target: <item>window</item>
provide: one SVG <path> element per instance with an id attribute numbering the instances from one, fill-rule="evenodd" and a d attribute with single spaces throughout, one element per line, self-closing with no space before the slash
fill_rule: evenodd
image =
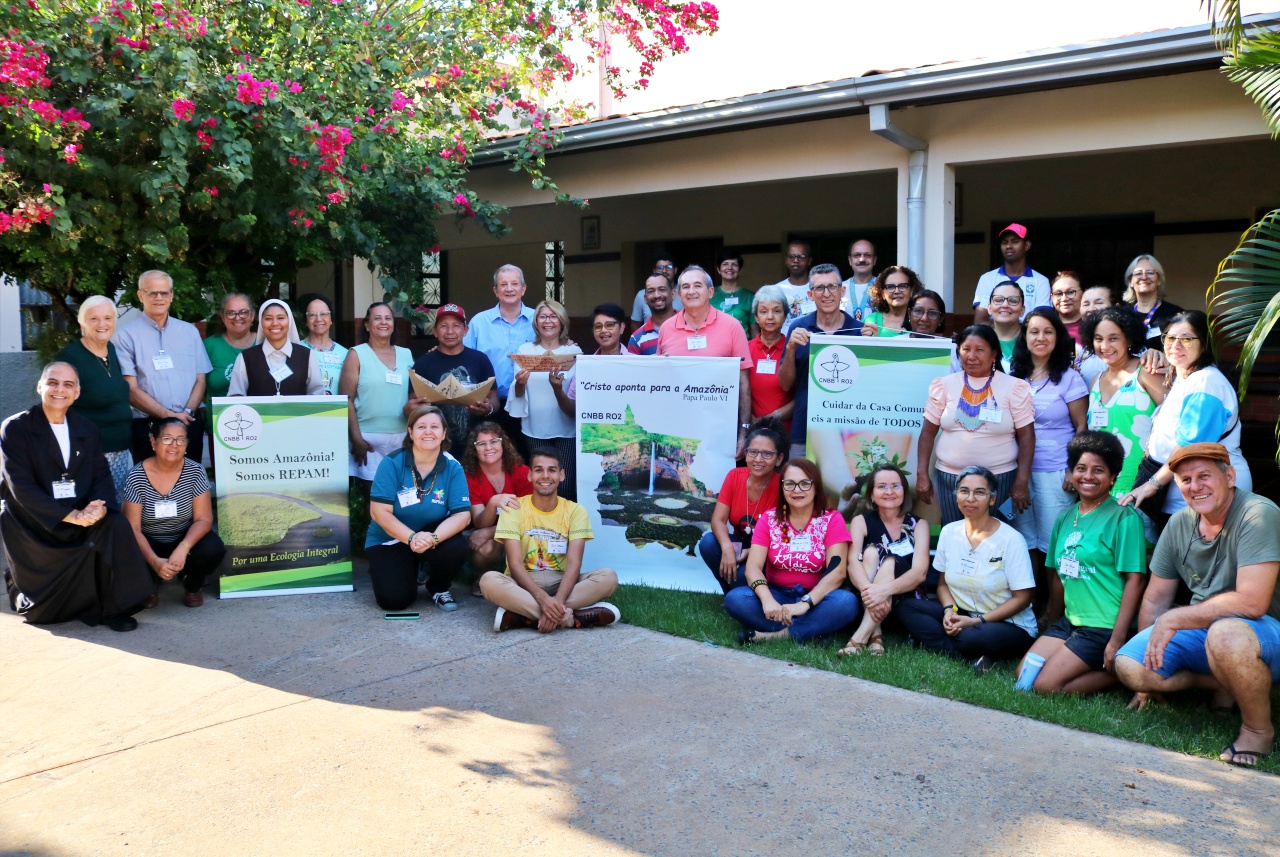
<path id="1" fill-rule="evenodd" d="M 441 251 L 422 253 L 422 304 L 432 308 L 437 307 L 447 302 L 446 256 Z"/>
<path id="2" fill-rule="evenodd" d="M 545 243 L 545 285 L 546 299 L 564 303 L 564 247 L 563 242 L 554 241 Z"/>

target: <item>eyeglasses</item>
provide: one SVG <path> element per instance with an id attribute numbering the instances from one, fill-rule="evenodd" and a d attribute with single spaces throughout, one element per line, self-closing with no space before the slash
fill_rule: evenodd
<path id="1" fill-rule="evenodd" d="M 616 321 L 610 321 L 606 322 L 593 324 L 593 331 L 598 332 L 615 329 L 620 326 L 621 323 Z"/>
<path id="2" fill-rule="evenodd" d="M 1191 343 L 1200 341 L 1200 338 L 1196 336 L 1185 335 L 1181 336 L 1168 334 L 1160 337 L 1165 346 L 1173 346 L 1175 343 L 1187 348 Z"/>
<path id="3" fill-rule="evenodd" d="M 308 319 L 318 319 L 330 317 L 331 313 L 327 311 L 322 312 L 306 312 L 304 316 Z"/>
<path id="4" fill-rule="evenodd" d="M 941 311 L 934 309 L 926 309 L 923 307 L 914 307 L 911 311 L 912 317 L 917 319 L 924 318 L 933 321 L 941 318 Z"/>
<path id="5" fill-rule="evenodd" d="M 558 316 L 554 315 L 540 315 L 536 317 L 536 321 L 540 323 L 545 322 L 559 322 L 560 320 Z"/>
<path id="6" fill-rule="evenodd" d="M 675 266 L 674 264 L 658 264 L 654 266 L 654 271 L 670 270 L 674 270 Z"/>
<path id="7" fill-rule="evenodd" d="M 844 287 L 840 284 L 822 284 L 820 285 L 811 285 L 810 290 L 816 294 L 832 294 Z"/>
<path id="8" fill-rule="evenodd" d="M 1140 269 L 1132 271 L 1131 279 L 1157 279 L 1158 276 L 1156 271 L 1152 270 L 1145 270 Z"/>
<path id="9" fill-rule="evenodd" d="M 166 446 L 187 446 L 189 439 L 185 436 L 164 436 L 157 439 L 160 444 Z"/>
<path id="10" fill-rule="evenodd" d="M 875 490 L 889 492 L 895 492 L 903 490 L 903 486 L 899 483 L 895 483 L 891 484 L 887 483 L 878 483 L 874 485 Z"/>
<path id="11" fill-rule="evenodd" d="M 747 449 L 745 452 L 745 457 L 753 459 L 763 459 L 765 460 L 773 458 L 777 453 L 773 451 L 757 449 Z"/>
<path id="12" fill-rule="evenodd" d="M 814 484 L 813 480 L 809 479 L 804 479 L 799 481 L 791 480 L 786 480 L 781 483 L 782 487 L 785 491 L 807 491 L 813 488 Z"/>
<path id="13" fill-rule="evenodd" d="M 994 306 L 1006 305 L 1021 305 L 1023 298 L 1020 296 L 995 296 L 990 298 L 989 303 Z"/>
<path id="14" fill-rule="evenodd" d="M 142 294 L 151 299 L 163 299 L 172 297 L 174 291 L 170 290 L 142 290 Z"/>
<path id="15" fill-rule="evenodd" d="M 497 447 L 502 446 L 502 440 L 497 438 L 484 441 L 477 440 L 473 444 L 474 446 L 481 449 Z"/>
<path id="16" fill-rule="evenodd" d="M 223 313 L 224 317 L 232 319 L 248 318 L 252 316 L 252 310 L 246 309 L 242 310 L 225 310 Z"/>
<path id="17" fill-rule="evenodd" d="M 1070 299 L 1078 296 L 1082 293 L 1078 290 L 1071 290 L 1051 292 L 1051 297 L 1054 299 Z"/>
<path id="18" fill-rule="evenodd" d="M 803 260 L 808 258 L 808 254 L 787 254 L 785 258 L 789 261 L 796 261 Z"/>
<path id="19" fill-rule="evenodd" d="M 883 287 L 885 291 L 904 291 L 910 288 L 910 283 L 886 283 Z"/>
<path id="20" fill-rule="evenodd" d="M 972 498 L 981 500 L 989 498 L 992 494 L 989 490 L 984 488 L 972 489 L 961 487 L 956 490 L 956 496 L 959 498 Z"/>

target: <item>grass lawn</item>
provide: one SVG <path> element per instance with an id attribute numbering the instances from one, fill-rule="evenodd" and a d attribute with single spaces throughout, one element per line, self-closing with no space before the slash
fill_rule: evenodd
<path id="1" fill-rule="evenodd" d="M 803 645 L 788 641 L 767 642 L 751 647 L 751 653 L 1025 716 L 1089 732 L 1116 737 L 1202 757 L 1215 758 L 1237 736 L 1239 717 L 1216 717 L 1206 709 L 1207 696 L 1185 693 L 1168 704 L 1150 704 L 1142 713 L 1127 710 L 1130 693 L 1120 688 L 1091 697 L 1060 696 L 1043 697 L 1014 690 L 1014 664 L 1000 664 L 983 677 L 974 674 L 968 663 L 907 646 L 903 637 L 886 636 L 886 656 L 837 657 L 836 652 L 845 640 L 816 645 Z M 625 623 L 724 647 L 735 647 L 739 626 L 722 610 L 722 596 L 623 584 L 611 599 L 620 609 Z M 1258 769 L 1280 774 L 1280 752 L 1262 760 Z M 1273 688 L 1273 710 L 1280 710 L 1280 689 Z"/>

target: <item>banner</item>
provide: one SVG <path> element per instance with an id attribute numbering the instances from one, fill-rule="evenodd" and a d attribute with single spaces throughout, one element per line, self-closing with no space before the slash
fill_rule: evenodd
<path id="1" fill-rule="evenodd" d="M 632 356 L 579 356 L 576 368 L 578 446 L 577 463 L 578 501 L 589 513 L 595 538 L 585 544 L 584 570 L 611 566 L 621 582 L 692 591 L 721 592 L 720 587 L 696 551 L 697 541 L 707 532 L 722 482 L 732 467 L 737 437 L 740 361 L 736 358 Z"/>
<path id="2" fill-rule="evenodd" d="M 947 339 L 915 339 L 904 336 L 876 338 L 813 335 L 810 340 L 807 445 L 808 457 L 820 467 L 825 490 L 848 520 L 867 475 L 881 460 L 893 463 L 904 469 L 913 490 L 918 470 L 929 465 L 915 459 L 930 382 L 949 373 L 953 344 Z M 916 506 L 913 513 L 929 521 L 935 538 L 941 525 L 937 503 Z"/>
<path id="3" fill-rule="evenodd" d="M 220 569 L 220 597 L 228 598 L 352 590 L 347 474 L 348 408 L 346 396 L 294 396 L 286 397 L 214 397 L 211 427 L 215 437 L 215 494 L 219 534 L 228 550 Z"/>

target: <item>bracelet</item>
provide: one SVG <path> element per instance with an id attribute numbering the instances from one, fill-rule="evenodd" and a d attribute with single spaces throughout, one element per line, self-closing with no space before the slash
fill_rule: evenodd
<path id="1" fill-rule="evenodd" d="M 987 618 L 986 620 L 985 615 L 980 613 L 977 617 L 980 621 L 982 623 L 987 623 Z"/>
<path id="2" fill-rule="evenodd" d="M 184 540 L 180 542 L 178 546 L 189 552 L 191 548 Z"/>
<path id="3" fill-rule="evenodd" d="M 1158 492 L 1164 487 L 1162 483 L 1159 482 L 1157 478 L 1153 476 L 1148 483 Z"/>
<path id="4" fill-rule="evenodd" d="M 437 536 L 435 532 L 428 532 L 424 534 L 431 538 L 432 542 L 431 548 L 434 548 L 439 545 L 440 541 L 439 537 Z"/>
<path id="5" fill-rule="evenodd" d="M 767 584 L 767 580 L 763 579 L 759 579 L 754 581 L 749 584 L 753 591 L 759 586 Z"/>
<path id="6" fill-rule="evenodd" d="M 488 401 L 489 408 L 487 416 L 492 416 L 495 411 L 493 404 L 491 400 Z"/>
<path id="7" fill-rule="evenodd" d="M 958 609 L 954 603 L 943 607 L 944 613 L 948 610 L 954 611 L 958 612 Z"/>

